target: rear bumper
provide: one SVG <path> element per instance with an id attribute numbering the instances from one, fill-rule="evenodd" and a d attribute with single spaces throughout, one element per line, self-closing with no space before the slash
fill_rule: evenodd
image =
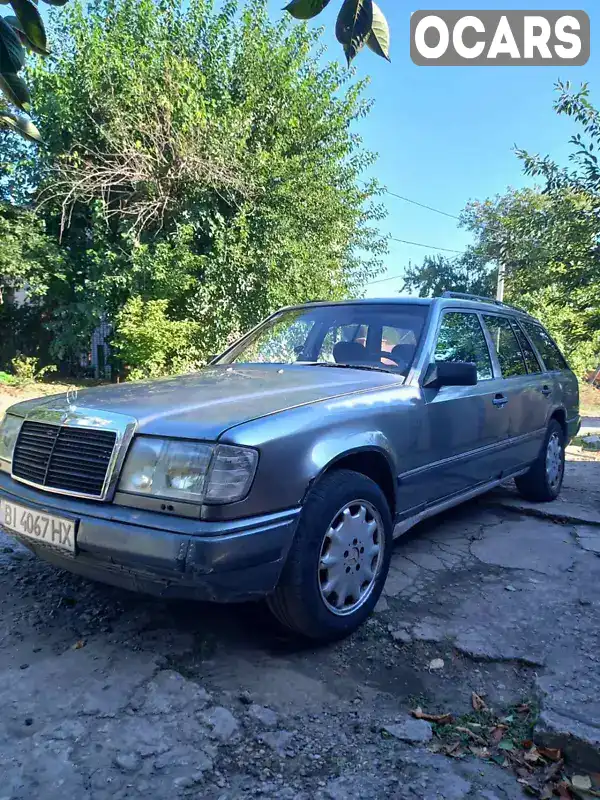
<path id="1" fill-rule="evenodd" d="M 76 539 L 77 551 L 74 555 L 24 537 L 16 537 L 39 556 L 48 562 L 82 576 L 132 590 L 168 597 L 188 597 L 219 602 L 237 602 L 265 596 L 275 588 L 293 538 L 300 510 L 295 508 L 263 516 L 217 523 L 170 516 L 118 506 L 80 501 L 71 498 L 47 495 L 12 480 L 6 473 L 0 472 L 0 497 L 39 511 L 75 518 L 79 521 Z"/>

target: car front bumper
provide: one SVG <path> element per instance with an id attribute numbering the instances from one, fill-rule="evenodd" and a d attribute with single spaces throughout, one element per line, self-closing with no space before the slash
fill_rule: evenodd
<path id="1" fill-rule="evenodd" d="M 296 529 L 300 507 L 267 515 L 226 522 L 209 522 L 166 515 L 109 504 L 89 502 L 43 493 L 14 481 L 6 472 L 0 472 L 0 498 L 35 510 L 78 520 L 75 555 L 22 536 L 16 537 L 37 555 L 54 565 L 85 577 L 132 590 L 168 597 L 183 597 L 220 602 L 236 602 L 258 598 L 271 592 L 276 586 Z"/>

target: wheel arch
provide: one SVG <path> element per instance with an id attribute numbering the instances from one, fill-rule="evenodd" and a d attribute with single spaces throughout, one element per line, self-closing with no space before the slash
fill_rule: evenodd
<path id="1" fill-rule="evenodd" d="M 563 431 L 564 436 L 566 441 L 568 437 L 568 433 L 567 416 L 566 411 L 563 407 L 559 407 L 554 410 L 551 415 L 550 420 L 556 420 L 560 425 Z"/>
<path id="2" fill-rule="evenodd" d="M 340 453 L 333 458 L 324 466 L 316 477 L 311 483 L 311 487 L 323 477 L 335 470 L 348 469 L 364 475 L 374 481 L 382 490 L 387 500 L 393 519 L 396 509 L 397 496 L 396 498 L 397 482 L 396 471 L 389 455 L 385 450 L 375 447 L 364 446 L 355 448 Z"/>

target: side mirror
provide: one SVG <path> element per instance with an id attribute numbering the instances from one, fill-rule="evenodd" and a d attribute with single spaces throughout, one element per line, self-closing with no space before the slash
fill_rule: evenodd
<path id="1" fill-rule="evenodd" d="M 423 384 L 424 388 L 433 388 L 438 389 L 444 386 L 472 386 L 477 384 L 477 369 L 475 363 L 463 362 L 441 362 L 435 362 L 430 364 L 427 370 Z"/>

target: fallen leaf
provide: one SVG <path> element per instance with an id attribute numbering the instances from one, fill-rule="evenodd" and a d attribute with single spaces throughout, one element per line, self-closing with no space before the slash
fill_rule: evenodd
<path id="1" fill-rule="evenodd" d="M 453 717 L 451 713 L 441 714 L 429 714 L 425 712 L 419 707 L 410 712 L 412 716 L 418 719 L 423 719 L 423 720 L 440 724 L 451 724 L 453 721 Z"/>
<path id="2" fill-rule="evenodd" d="M 552 761 L 558 761 L 562 758 L 562 754 L 560 749 L 554 748 L 544 748 L 542 747 L 538 749 L 539 754 L 545 758 Z"/>
<path id="3" fill-rule="evenodd" d="M 529 763 L 533 763 L 534 764 L 539 762 L 542 760 L 539 752 L 534 745 L 529 751 L 524 754 L 524 760 Z"/>
<path id="4" fill-rule="evenodd" d="M 85 645 L 85 640 L 79 640 L 73 644 L 71 649 L 73 650 L 77 650 L 83 648 Z"/>
<path id="5" fill-rule="evenodd" d="M 487 708 L 486 704 L 480 695 L 472 691 L 472 697 L 471 697 L 473 709 L 477 711 L 485 710 Z"/>
<path id="6" fill-rule="evenodd" d="M 571 779 L 571 783 L 574 788 L 585 791 L 592 789 L 592 781 L 590 777 L 586 775 L 574 775 Z"/>
<path id="7" fill-rule="evenodd" d="M 556 785 L 555 789 L 558 793 L 560 800 L 572 800 L 572 795 L 570 791 L 569 785 L 565 780 Z"/>
<path id="8" fill-rule="evenodd" d="M 534 743 L 530 740 L 524 740 L 520 745 L 524 748 L 522 749 L 528 750 L 532 748 Z"/>
<path id="9" fill-rule="evenodd" d="M 551 800 L 554 796 L 554 787 L 550 784 L 546 784 L 542 789 L 539 795 L 540 800 Z"/>
<path id="10" fill-rule="evenodd" d="M 428 666 L 429 671 L 430 670 L 439 670 L 444 668 L 444 663 L 443 659 L 439 658 L 436 658 L 431 661 Z"/>
<path id="11" fill-rule="evenodd" d="M 531 709 L 529 704 L 525 703 L 518 706 L 516 708 L 517 713 L 528 713 Z"/>
<path id="12" fill-rule="evenodd" d="M 523 779 L 528 779 L 530 776 L 532 771 L 530 767 L 525 766 L 521 766 L 523 767 L 520 767 L 516 770 L 517 776 Z"/>
<path id="13" fill-rule="evenodd" d="M 491 731 L 490 737 L 491 737 L 493 743 L 498 743 L 503 737 L 507 727 L 503 725 L 494 727 Z"/>
<path id="14" fill-rule="evenodd" d="M 500 750 L 510 751 L 514 750 L 514 743 L 510 740 L 506 739 L 506 740 L 501 741 L 498 746 Z"/>

